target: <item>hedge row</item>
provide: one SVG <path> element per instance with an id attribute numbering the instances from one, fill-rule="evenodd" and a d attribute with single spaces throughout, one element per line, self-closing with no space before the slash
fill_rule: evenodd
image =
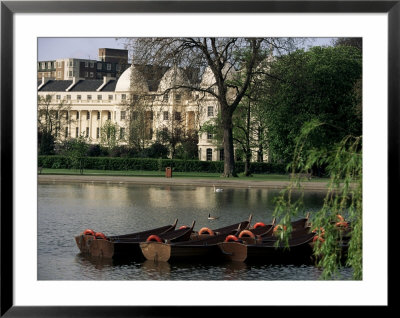
<path id="1" fill-rule="evenodd" d="M 200 172 L 223 173 L 223 161 L 217 161 L 182 160 L 178 159 L 157 159 L 135 158 L 103 157 L 86 157 L 84 160 L 84 169 L 107 170 L 125 171 L 130 170 L 164 171 L 166 167 L 172 167 L 173 171 L 182 172 Z M 64 156 L 38 156 L 38 166 L 45 168 L 66 169 L 73 168 L 69 158 Z M 272 173 L 286 173 L 285 165 L 281 164 L 253 162 L 250 165 L 250 171 L 253 173 L 263 174 Z M 244 171 L 245 162 L 235 162 L 236 171 L 239 173 Z"/>

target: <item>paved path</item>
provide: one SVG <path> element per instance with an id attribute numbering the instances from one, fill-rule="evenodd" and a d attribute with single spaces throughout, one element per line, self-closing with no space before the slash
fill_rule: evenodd
<path id="1" fill-rule="evenodd" d="M 61 175 L 38 175 L 38 183 L 47 182 L 64 183 L 68 182 L 77 183 L 91 183 L 126 184 L 159 185 L 190 186 L 210 186 L 236 188 L 259 188 L 282 189 L 286 187 L 290 182 L 278 181 L 260 181 L 242 180 L 234 178 L 219 179 L 181 178 L 149 177 L 125 176 L 111 176 Z M 302 184 L 305 190 L 326 190 L 327 182 L 313 182 L 307 181 Z"/>

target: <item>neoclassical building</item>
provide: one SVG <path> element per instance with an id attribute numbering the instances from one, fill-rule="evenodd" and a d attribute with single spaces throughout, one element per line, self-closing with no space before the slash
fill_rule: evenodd
<path id="1" fill-rule="evenodd" d="M 99 144 L 102 136 L 102 127 L 111 123 L 116 127 L 116 141 L 122 145 L 127 143 L 127 137 L 132 120 L 141 115 L 144 119 L 145 140 L 148 146 L 156 140 L 158 132 L 162 131 L 179 134 L 198 130 L 203 124 L 217 115 L 218 109 L 218 104 L 213 94 L 190 90 L 189 87 L 194 84 L 204 89 L 212 89 L 215 81 L 211 70 L 207 69 L 201 79 L 200 83 L 195 83 L 190 73 L 178 67 L 164 68 L 149 66 L 131 65 L 118 79 L 106 76 L 101 79 L 86 79 L 74 77 L 70 80 L 56 80 L 44 77 L 38 83 L 38 97 L 39 120 L 43 119 L 40 109 L 51 108 L 59 122 L 56 128 L 56 138 L 60 140 L 84 136 L 90 144 Z M 223 160 L 223 148 L 217 144 L 210 133 L 200 133 L 198 144 L 199 160 Z M 175 90 L 171 87 L 181 87 Z"/>

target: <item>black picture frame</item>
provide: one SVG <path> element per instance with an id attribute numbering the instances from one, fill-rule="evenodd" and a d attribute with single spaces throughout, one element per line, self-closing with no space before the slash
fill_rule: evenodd
<path id="1" fill-rule="evenodd" d="M 45 307 L 37 306 L 31 307 L 13 306 L 13 188 L 13 33 L 13 14 L 18 13 L 118 13 L 126 12 L 150 13 L 188 13 L 213 12 L 217 13 L 230 12 L 239 12 L 254 13 L 258 12 L 283 13 L 388 13 L 388 19 L 388 169 L 388 207 L 388 219 L 392 220 L 389 211 L 397 208 L 399 181 L 399 152 L 400 133 L 399 117 L 400 67 L 399 63 L 400 51 L 400 1 L 265 1 L 258 1 L 94 1 L 1 1 L 1 316 L 8 317 L 170 317 L 191 316 L 199 311 L 193 307 L 177 306 L 132 307 L 128 306 L 82 307 L 67 306 Z M 201 309 L 205 314 L 237 315 L 244 314 L 247 309 L 242 307 L 221 308 L 217 307 Z M 308 312 L 308 308 L 292 306 L 284 309 L 295 314 Z M 390 297 L 387 305 L 378 309 L 390 310 Z M 257 306 L 248 312 L 253 313 L 263 308 Z M 388 234 L 394 233 L 390 229 L 394 222 L 389 222 Z M 388 277 L 388 285 L 393 284 Z M 269 308 L 265 315 L 271 314 Z M 340 313 L 340 309 L 331 311 Z"/>

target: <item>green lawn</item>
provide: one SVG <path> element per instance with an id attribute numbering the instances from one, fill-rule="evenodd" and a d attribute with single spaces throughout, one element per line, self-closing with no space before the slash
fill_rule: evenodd
<path id="1" fill-rule="evenodd" d="M 87 175 L 112 176 L 127 176 L 154 177 L 165 177 L 165 171 L 125 171 L 103 170 L 94 170 L 86 169 L 83 171 L 83 175 Z M 267 181 L 289 181 L 289 177 L 288 174 L 255 174 L 249 177 L 246 177 L 239 173 L 239 179 L 242 180 Z M 214 179 L 221 178 L 221 173 L 191 172 L 173 172 L 173 177 L 182 178 L 207 178 Z M 40 174 L 44 174 L 48 175 L 50 174 L 57 175 L 80 175 L 79 169 L 57 169 L 43 168 Z M 310 181 L 325 181 L 326 183 L 327 178 L 314 178 Z"/>

